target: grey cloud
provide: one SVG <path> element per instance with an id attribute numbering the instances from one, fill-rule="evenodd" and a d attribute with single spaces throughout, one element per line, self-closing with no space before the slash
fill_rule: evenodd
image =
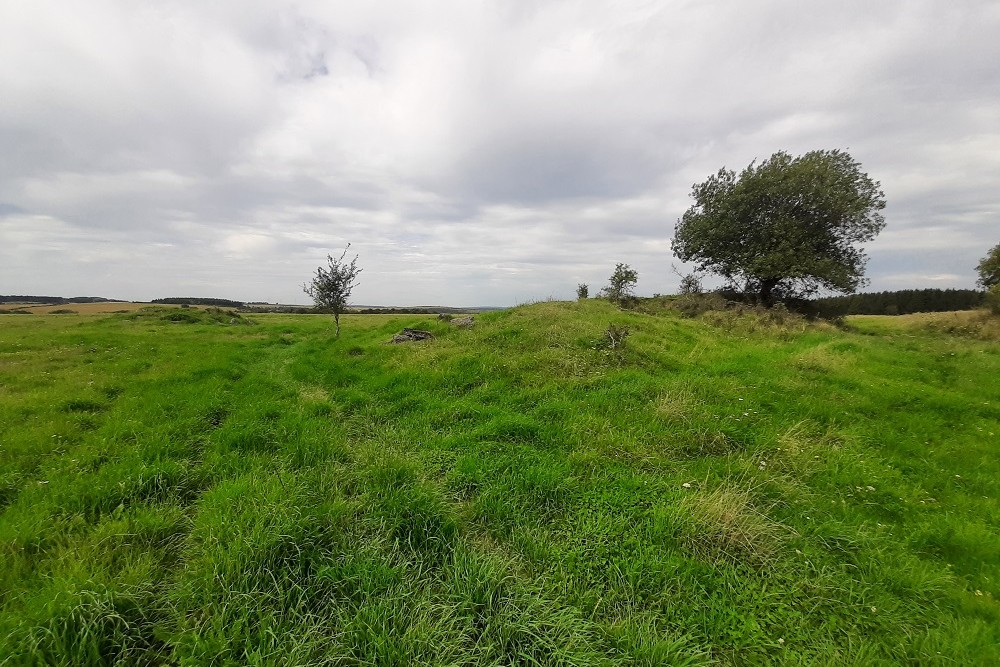
<path id="1" fill-rule="evenodd" d="M 2 202 L 0 202 L 0 217 L 26 213 L 24 209 L 14 205 Z"/>
<path id="2" fill-rule="evenodd" d="M 1000 12 L 992 2 L 850 2 L 804 7 L 783 2 L 553 3 L 322 3 L 165 2 L 155 6 L 109 3 L 80 8 L 45 0 L 0 9 L 0 185 L 0 281 L 23 292 L 86 291 L 141 299 L 181 292 L 266 300 L 302 301 L 299 284 L 326 255 L 351 240 L 367 271 L 357 299 L 370 303 L 501 303 L 571 294 L 577 281 L 601 285 L 617 260 L 640 269 L 640 289 L 648 293 L 674 289 L 669 242 L 674 223 L 688 205 L 689 187 L 723 166 L 738 169 L 779 149 L 847 148 L 886 189 L 888 230 L 870 247 L 872 287 L 971 286 L 977 257 L 995 242 L 1000 170 Z"/>

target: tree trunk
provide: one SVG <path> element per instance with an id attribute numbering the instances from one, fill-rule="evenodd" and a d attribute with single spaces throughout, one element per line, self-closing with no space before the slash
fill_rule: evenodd
<path id="1" fill-rule="evenodd" d="M 768 308 L 772 307 L 774 304 L 773 292 L 780 280 L 776 278 L 766 278 L 761 280 L 759 291 L 759 299 L 764 306 Z"/>
<path id="2" fill-rule="evenodd" d="M 339 317 L 339 313 L 334 313 L 336 328 L 336 335 L 335 337 L 339 339 L 340 331 Z"/>

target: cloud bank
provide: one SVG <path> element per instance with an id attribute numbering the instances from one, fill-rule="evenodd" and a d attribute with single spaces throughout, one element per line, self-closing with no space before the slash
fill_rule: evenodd
<path id="1" fill-rule="evenodd" d="M 504 305 L 547 297 L 570 298 L 578 282 L 602 286 L 619 260 L 639 270 L 641 293 L 672 292 L 677 284 L 669 242 L 692 185 L 724 166 L 736 169 L 779 150 L 847 149 L 887 193 L 886 230 L 869 248 L 871 288 L 972 287 L 976 261 L 1000 239 L 1000 6 L 989 0 L 803 3 L 788 0 L 671 2 L 265 2 L 62 3 L 42 0 L 0 7 L 0 293 L 94 294 L 133 299 L 188 295 L 303 303 L 301 284 L 326 257 L 351 242 L 365 271 L 354 298 L 358 303 Z"/>

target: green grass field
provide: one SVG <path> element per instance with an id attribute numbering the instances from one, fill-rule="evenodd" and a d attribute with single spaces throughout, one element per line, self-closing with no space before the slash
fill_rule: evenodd
<path id="1" fill-rule="evenodd" d="M 951 326 L 915 318 L 857 318 L 846 329 L 722 313 L 687 320 L 672 312 L 641 314 L 594 300 L 582 303 L 541 303 L 480 316 L 468 331 L 422 316 L 347 316 L 338 341 L 329 317 L 260 315 L 250 324 L 208 311 L 156 310 L 125 314 L 3 316 L 0 320 L 0 665 L 1000 665 L 1000 345 L 984 323 Z M 436 340 L 406 345 L 385 344 L 403 325 L 430 329 Z M 610 349 L 603 336 L 610 323 L 630 327 L 625 348 Z"/>

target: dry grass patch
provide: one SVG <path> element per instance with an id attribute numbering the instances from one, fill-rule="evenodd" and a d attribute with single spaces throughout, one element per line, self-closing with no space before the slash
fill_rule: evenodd
<path id="1" fill-rule="evenodd" d="M 713 562 L 749 563 L 759 567 L 771 564 L 789 533 L 789 529 L 771 520 L 755 506 L 749 491 L 721 487 L 708 491 L 697 491 L 684 498 L 681 503 L 682 518 L 687 524 L 683 541 L 688 548 L 700 557 Z"/>
<path id="2" fill-rule="evenodd" d="M 871 315 L 861 315 L 851 316 L 848 321 L 867 332 L 886 333 L 900 333 L 912 337 L 930 333 L 945 334 L 965 338 L 984 340 L 1000 340 L 1000 317 L 987 310 L 972 310 L 934 313 L 920 313 L 897 316 Z"/>
<path id="3" fill-rule="evenodd" d="M 799 370 L 828 372 L 842 369 L 849 365 L 850 361 L 841 353 L 831 349 L 831 343 L 824 343 L 814 347 L 810 348 L 798 356 L 793 363 Z"/>
<path id="4" fill-rule="evenodd" d="M 299 397 L 301 401 L 309 403 L 326 403 L 330 402 L 330 397 L 326 390 L 318 386 L 305 386 L 299 389 Z"/>
<path id="5" fill-rule="evenodd" d="M 655 406 L 656 414 L 669 421 L 682 422 L 688 421 L 693 413 L 695 413 L 705 402 L 698 398 L 686 386 L 670 390 L 657 399 Z"/>
<path id="6" fill-rule="evenodd" d="M 915 319 L 926 330 L 982 340 L 1000 340 L 1000 316 L 995 315 L 986 310 L 978 310 L 976 311 L 962 311 L 947 313 L 924 314 Z"/>
<path id="7" fill-rule="evenodd" d="M 840 448 L 842 437 L 831 428 L 822 431 L 818 425 L 808 420 L 803 420 L 791 426 L 778 437 L 780 448 L 793 456 L 823 452 L 826 452 Z"/>

